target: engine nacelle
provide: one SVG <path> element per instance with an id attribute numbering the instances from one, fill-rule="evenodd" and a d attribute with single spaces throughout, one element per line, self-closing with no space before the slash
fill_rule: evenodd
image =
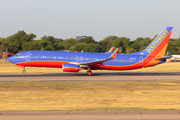
<path id="1" fill-rule="evenodd" d="M 67 63 L 63 64 L 63 67 L 62 68 L 64 72 L 79 72 L 79 65 Z"/>

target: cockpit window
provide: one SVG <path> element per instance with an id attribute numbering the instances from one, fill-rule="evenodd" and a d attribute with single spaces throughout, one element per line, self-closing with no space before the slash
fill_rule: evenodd
<path id="1" fill-rule="evenodd" d="M 22 56 L 19 54 L 14 55 L 17 57 Z"/>

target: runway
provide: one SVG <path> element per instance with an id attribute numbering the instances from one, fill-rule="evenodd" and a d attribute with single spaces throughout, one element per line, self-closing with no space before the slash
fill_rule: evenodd
<path id="1" fill-rule="evenodd" d="M 14 112 L 0 112 L 0 119 L 5 120 L 178 120 L 180 119 L 180 115 L 178 110 L 148 110 L 146 111 L 43 111 L 35 111 L 27 112 L 29 111 L 20 112 L 22 111 Z"/>
<path id="2" fill-rule="evenodd" d="M 8 73 L 1 73 L 0 76 L 0 82 L 14 82 L 23 81 L 44 82 L 109 82 L 128 81 L 149 81 L 168 80 L 180 80 L 180 73 L 178 72 L 163 72 L 149 73 L 131 72 L 125 72 L 115 73 L 109 72 L 111 73 L 93 73 L 93 75 L 91 76 L 87 76 L 86 73 L 12 73 L 14 74 Z"/>
<path id="3" fill-rule="evenodd" d="M 0 117 L 1 120 L 178 120 L 180 119 L 180 115 L 171 115 L 167 114 L 161 115 L 154 114 L 152 115 L 33 115 L 35 116 L 31 115 L 23 115 L 19 116 L 19 115 L 1 116 Z"/>

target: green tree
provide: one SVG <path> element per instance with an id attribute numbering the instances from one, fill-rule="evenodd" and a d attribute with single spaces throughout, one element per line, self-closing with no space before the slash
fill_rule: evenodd
<path id="1" fill-rule="evenodd" d="M 43 40 L 45 40 L 52 43 L 53 45 L 54 43 L 55 38 L 52 36 L 44 36 L 40 39 Z"/>
<path id="2" fill-rule="evenodd" d="M 29 34 L 27 34 L 23 31 L 17 31 L 19 32 L 7 38 L 5 42 L 2 44 L 6 47 L 8 47 L 8 50 L 11 52 L 16 53 L 20 50 L 22 50 L 22 45 L 23 43 L 32 41 L 36 36 L 37 35 L 32 34 L 32 33 L 28 35 Z"/>
<path id="3" fill-rule="evenodd" d="M 82 51 L 82 49 L 85 53 L 84 48 L 87 44 L 88 43 L 83 42 L 79 42 L 81 43 L 78 43 L 74 45 L 77 51 Z"/>
<path id="4" fill-rule="evenodd" d="M 2 56 L 3 52 L 7 51 L 6 50 L 5 46 L 2 44 L 4 43 L 6 39 L 4 38 L 0 38 L 0 58 Z"/>
<path id="5" fill-rule="evenodd" d="M 94 43 L 88 43 L 90 44 L 85 44 L 84 48 L 83 49 L 84 52 L 98 52 L 98 45 Z"/>
<path id="6" fill-rule="evenodd" d="M 122 49 L 122 53 L 127 53 L 126 50 L 130 43 L 130 39 L 125 37 L 120 37 L 122 38 L 117 38 L 114 42 L 113 40 L 112 46 L 117 47 L 121 47 Z"/>
<path id="7" fill-rule="evenodd" d="M 95 43 L 95 40 L 91 37 L 86 37 L 81 39 L 77 42 L 80 42 L 91 43 Z"/>
<path id="8" fill-rule="evenodd" d="M 55 50 L 55 49 L 52 45 L 48 45 L 43 49 L 46 50 Z"/>
<path id="9" fill-rule="evenodd" d="M 77 40 L 72 38 L 68 39 L 66 39 L 63 41 L 59 43 L 58 48 L 58 49 L 63 50 L 69 50 L 71 46 L 75 45 L 77 42 Z"/>
<path id="10" fill-rule="evenodd" d="M 71 46 L 69 49 L 69 51 L 76 51 L 76 47 L 75 46 Z"/>
<path id="11" fill-rule="evenodd" d="M 63 42 L 63 39 L 54 38 L 53 36 L 44 36 L 40 39 L 42 40 L 42 45 L 44 48 L 48 45 L 50 44 L 50 45 L 54 47 L 54 49 L 59 49 L 58 45 L 62 42 Z"/>
<path id="12" fill-rule="evenodd" d="M 102 40 L 98 42 L 99 48 L 100 51 L 98 52 L 104 52 L 109 51 L 110 48 L 115 46 L 112 46 L 113 41 L 114 41 L 119 37 L 115 36 L 109 36 L 107 37 Z"/>
<path id="13" fill-rule="evenodd" d="M 167 49 L 168 52 L 169 50 L 170 54 L 178 54 L 179 54 L 180 38 L 178 39 L 170 39 L 169 42 Z"/>
<path id="14" fill-rule="evenodd" d="M 23 51 L 34 50 L 41 50 L 41 44 L 37 41 L 33 40 L 33 41 L 23 43 L 22 46 Z"/>

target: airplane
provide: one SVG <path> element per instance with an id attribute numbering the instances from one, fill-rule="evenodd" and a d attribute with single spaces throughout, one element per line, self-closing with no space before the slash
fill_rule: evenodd
<path id="1" fill-rule="evenodd" d="M 26 72 L 25 68 L 26 66 L 37 67 L 52 67 L 61 68 L 65 72 L 78 72 L 81 70 L 87 70 L 87 75 L 92 75 L 92 71 L 90 70 L 126 70 L 135 69 L 153 66 L 164 63 L 169 56 L 164 56 L 166 51 L 169 40 L 173 27 L 165 27 L 162 31 L 150 44 L 147 48 L 141 51 L 129 54 L 117 54 L 119 49 L 120 48 L 116 48 L 114 52 L 109 51 L 107 55 L 107 53 L 99 53 L 79 52 L 75 52 L 53 51 L 28 51 L 20 52 L 9 58 L 8 57 L 8 61 L 12 63 L 17 65 L 19 67 L 24 68 L 22 73 Z"/>
<path id="2" fill-rule="evenodd" d="M 180 55 L 172 55 L 172 60 L 179 59 L 180 57 Z"/>

